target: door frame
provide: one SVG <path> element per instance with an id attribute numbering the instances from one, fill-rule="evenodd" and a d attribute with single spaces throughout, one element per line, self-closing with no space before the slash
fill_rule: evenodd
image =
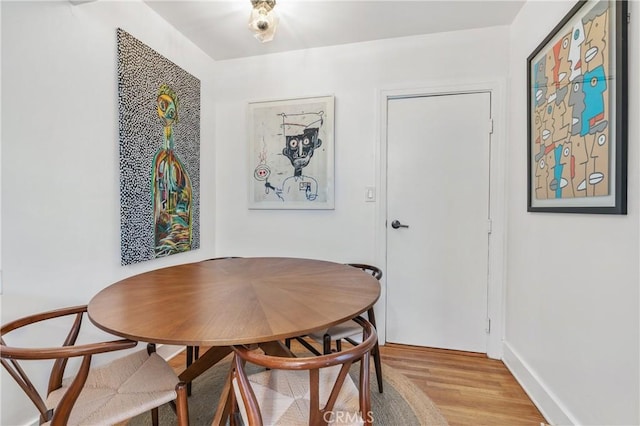
<path id="1" fill-rule="evenodd" d="M 428 96 L 479 93 L 489 93 L 491 101 L 490 111 L 493 122 L 493 131 L 491 135 L 490 156 L 490 190 L 489 208 L 491 223 L 491 234 L 489 238 L 488 281 L 487 297 L 488 301 L 487 314 L 491 322 L 490 326 L 491 330 L 487 335 L 487 354 L 490 358 L 501 359 L 503 354 L 505 289 L 504 281 L 506 264 L 505 258 L 506 228 L 505 202 L 506 184 L 506 156 L 505 137 L 506 133 L 505 106 L 506 83 L 500 80 L 465 84 L 453 83 L 444 83 L 433 86 L 418 87 L 406 89 L 382 89 L 377 91 L 378 119 L 378 134 L 376 140 L 376 153 L 377 157 L 376 178 L 378 193 L 378 201 L 375 220 L 376 262 L 382 266 L 383 270 L 387 270 L 387 240 L 386 236 L 387 204 L 387 105 L 389 99 Z M 386 317 L 387 297 L 385 277 L 383 275 L 379 305 L 378 334 L 382 344 L 386 343 Z"/>

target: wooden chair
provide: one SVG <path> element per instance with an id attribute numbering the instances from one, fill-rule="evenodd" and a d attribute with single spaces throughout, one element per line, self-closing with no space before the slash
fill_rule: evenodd
<path id="1" fill-rule="evenodd" d="M 342 347 L 342 339 L 354 345 L 358 344 L 353 338 L 361 333 L 361 327 L 354 321 L 351 320 L 325 330 L 321 330 L 310 334 L 308 336 L 323 346 L 323 354 L 331 353 L 332 349 L 332 342 L 335 341 L 337 351 L 341 351 Z M 376 340 L 375 347 L 372 352 L 378 385 L 379 392 L 383 394 L 383 388 L 382 371 L 379 347 L 378 341 Z M 355 263 L 351 263 L 346 265 L 358 268 L 371 275 L 378 280 L 382 279 L 383 272 L 377 267 L 365 264 Z M 297 337 L 296 340 L 317 356 L 321 353 L 302 337 Z M 367 312 L 367 320 L 376 328 L 376 323 L 374 310 L 372 306 Z M 290 348 L 290 339 L 286 339 L 285 344 Z"/>
<path id="2" fill-rule="evenodd" d="M 2 365 L 31 400 L 41 415 L 38 423 L 55 426 L 85 424 L 114 424 L 151 410 L 153 424 L 158 425 L 158 406 L 174 400 L 179 426 L 189 425 L 186 389 L 186 385 L 180 381 L 168 363 L 155 353 L 153 345 L 149 345 L 147 349 L 131 353 L 102 366 L 90 368 L 93 355 L 133 348 L 138 342 L 126 339 L 76 345 L 84 314 L 87 310 L 87 306 L 76 306 L 41 313 L 18 319 L 2 326 L 0 330 L 0 355 Z M 56 347 L 27 348 L 8 346 L 5 341 L 7 334 L 15 330 L 25 333 L 28 326 L 46 321 L 66 317 L 74 322 L 63 344 Z M 37 390 L 23 368 L 25 361 L 55 360 L 50 375 L 46 394 Z M 65 377 L 67 362 L 73 358 L 80 358 L 81 363 L 75 376 Z M 59 320 L 48 325 L 60 324 Z"/>
<path id="3" fill-rule="evenodd" d="M 233 390 L 229 393 L 232 400 L 231 407 L 237 407 L 245 425 L 286 425 L 295 424 L 326 425 L 334 421 L 338 423 L 372 424 L 369 377 L 370 353 L 377 341 L 377 335 L 372 325 L 360 316 L 353 321 L 358 324 L 363 335 L 361 343 L 347 350 L 324 355 L 300 358 L 276 357 L 250 350 L 243 346 L 233 346 L 234 358 L 230 374 Z M 360 360 L 359 386 L 357 388 L 348 373 L 351 365 Z M 246 363 L 262 366 L 268 370 L 250 375 L 246 374 L 245 367 Z M 237 411 L 233 410 L 230 419 L 231 424 L 234 423 Z"/>
<path id="4" fill-rule="evenodd" d="M 186 346 L 186 367 L 188 368 L 193 362 L 199 358 L 199 354 L 200 346 Z M 207 259 L 201 262 L 206 262 L 219 260 L 224 259 L 234 259 L 240 257 L 234 256 L 227 257 L 219 257 Z M 190 396 L 191 394 L 191 383 L 187 383 L 187 395 Z"/>

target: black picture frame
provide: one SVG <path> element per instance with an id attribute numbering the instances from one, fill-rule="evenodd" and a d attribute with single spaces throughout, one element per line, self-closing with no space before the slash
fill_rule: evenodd
<path id="1" fill-rule="evenodd" d="M 628 44 L 627 35 L 628 1 L 586 0 L 576 4 L 531 54 L 527 60 L 527 184 L 528 212 L 586 213 L 599 214 L 627 214 L 628 79 L 627 58 Z"/>

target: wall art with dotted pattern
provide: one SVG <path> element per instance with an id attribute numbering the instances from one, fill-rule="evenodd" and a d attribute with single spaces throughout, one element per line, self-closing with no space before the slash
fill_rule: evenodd
<path id="1" fill-rule="evenodd" d="M 121 264 L 126 265 L 188 251 L 199 248 L 200 150 L 200 81 L 196 78 L 122 29 L 117 29 L 120 172 L 121 249 Z"/>

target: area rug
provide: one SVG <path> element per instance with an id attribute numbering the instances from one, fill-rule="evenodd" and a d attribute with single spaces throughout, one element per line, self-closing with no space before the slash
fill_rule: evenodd
<path id="1" fill-rule="evenodd" d="M 381 395 L 377 390 L 377 382 L 375 372 L 371 373 L 371 402 L 375 425 L 402 426 L 420 425 L 431 426 L 447 425 L 448 423 L 431 400 L 405 376 L 383 363 L 383 381 L 384 391 Z M 192 395 L 188 398 L 190 423 L 193 426 L 202 426 L 211 424 L 222 387 L 229 371 L 230 356 L 193 381 L 192 386 Z M 159 409 L 159 422 L 160 426 L 176 424 L 176 415 L 166 404 Z M 129 422 L 129 426 L 144 426 L 151 425 L 151 413 L 145 413 L 134 418 Z M 359 372 L 359 365 L 355 364 L 351 369 L 350 374 L 357 384 Z M 254 366 L 247 365 L 247 371 L 249 374 Z M 255 367 L 257 372 L 259 367 Z"/>

